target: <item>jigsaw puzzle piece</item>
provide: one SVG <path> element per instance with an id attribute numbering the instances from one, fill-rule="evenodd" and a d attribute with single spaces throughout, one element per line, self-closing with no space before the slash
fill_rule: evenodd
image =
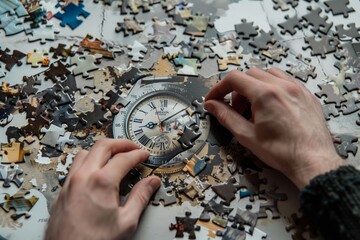
<path id="1" fill-rule="evenodd" d="M 15 210 L 15 214 L 11 215 L 11 219 L 15 220 L 19 219 L 21 216 L 25 216 L 25 218 L 29 218 L 30 216 L 29 212 L 36 203 L 38 200 L 38 198 L 34 196 L 27 198 L 25 197 L 27 193 L 22 191 L 18 192 L 12 196 L 8 195 L 10 194 L 5 194 L 4 197 L 4 202 L 0 204 L 0 206 L 4 211 L 8 212 L 12 209 Z"/>
<path id="2" fill-rule="evenodd" d="M 335 103 L 337 107 L 340 107 L 342 102 L 345 102 L 346 100 L 343 96 L 339 94 L 339 90 L 336 86 L 329 84 L 321 84 L 317 86 L 322 90 L 320 91 L 315 93 L 316 96 L 320 98 L 323 96 L 326 96 L 326 99 L 323 101 L 326 103 Z"/>
<path id="3" fill-rule="evenodd" d="M 132 56 L 132 61 L 139 62 L 137 61 L 142 61 L 142 60 L 144 57 L 145 56 L 141 53 L 145 53 L 147 52 L 147 48 L 142 44 L 136 40 L 135 40 L 133 44 L 133 45 L 128 46 L 128 47 L 131 51 L 128 52 L 128 54 L 131 58 Z"/>
<path id="4" fill-rule="evenodd" d="M 330 1 L 325 1 L 324 4 L 329 8 L 328 11 L 331 11 L 334 16 L 338 15 L 342 15 L 346 18 L 348 18 L 350 12 L 355 12 L 354 8 L 350 7 L 348 7 L 349 3 L 349 0 L 328 0 Z"/>
<path id="5" fill-rule="evenodd" d="M 177 199 L 174 193 L 171 192 L 173 192 L 173 188 L 171 187 L 165 187 L 163 182 L 161 185 L 157 192 L 156 192 L 152 201 L 152 204 L 157 206 L 158 205 L 160 204 L 160 201 L 163 201 L 164 206 L 168 206 L 176 203 L 176 199 Z"/>
<path id="6" fill-rule="evenodd" d="M 127 17 L 124 18 L 123 22 L 118 22 L 116 27 L 115 30 L 117 33 L 122 32 L 123 32 L 125 37 L 128 36 L 130 31 L 133 33 L 131 34 L 136 34 L 141 32 L 144 30 L 142 26 L 143 23 L 145 22 L 137 20 L 135 16 L 132 19 Z"/>
<path id="7" fill-rule="evenodd" d="M 338 40 L 332 37 L 326 36 L 322 36 L 317 39 L 313 36 L 311 37 L 305 37 L 305 42 L 309 45 L 301 47 L 305 50 L 309 48 L 311 48 L 311 55 L 314 56 L 321 56 L 321 58 L 325 58 L 327 53 L 332 53 L 336 51 L 336 47 L 339 43 Z"/>
<path id="8" fill-rule="evenodd" d="M 208 221 L 212 220 L 213 223 L 217 225 L 225 228 L 227 225 L 227 219 L 231 212 L 232 212 L 233 208 L 229 208 L 225 207 L 221 203 L 217 203 L 213 197 L 211 200 L 206 203 L 202 201 L 201 206 L 205 208 L 204 209 L 199 218 L 199 220 L 204 221 Z M 216 215 L 212 219 L 209 213 L 211 213 L 210 212 Z"/>
<path id="9" fill-rule="evenodd" d="M 184 160 L 184 161 L 186 164 L 183 169 L 184 172 L 188 172 L 190 175 L 194 177 L 198 175 L 207 165 L 206 161 L 209 160 L 208 156 L 204 156 L 203 158 L 199 158 L 196 154 L 189 160 Z"/>
<path id="10" fill-rule="evenodd" d="M 10 142 L 12 143 L 7 143 L 1 144 L 1 148 L 0 155 L 2 155 L 1 163 L 11 163 L 11 164 L 24 162 L 24 157 L 25 155 L 30 153 L 30 150 L 24 150 L 22 144 L 18 142 Z"/>
<path id="11" fill-rule="evenodd" d="M 8 71 L 10 71 L 14 65 L 20 66 L 21 65 L 22 65 L 21 59 L 25 57 L 27 55 L 17 50 L 13 50 L 13 52 L 10 56 L 10 53 L 9 55 L 10 49 L 6 48 L 5 50 L 1 50 L 0 48 L 0 61 L 4 63 L 5 65 L 5 69 Z M 1 18 L 0 20 L 1 22 Z"/>
<path id="12" fill-rule="evenodd" d="M 73 30 L 79 26 L 83 21 L 77 18 L 80 16 L 84 16 L 82 17 L 87 18 L 90 14 L 90 13 L 84 10 L 84 4 L 80 3 L 77 5 L 71 2 L 71 3 L 66 6 L 62 9 L 64 13 L 59 12 L 54 15 L 54 17 L 60 20 L 61 20 L 60 26 L 65 27 L 67 25 Z M 57 6 L 58 8 L 62 5 L 58 4 Z"/>
<path id="13" fill-rule="evenodd" d="M 99 68 L 95 65 L 95 63 L 97 59 L 95 56 L 91 55 L 86 55 L 84 56 L 75 56 L 70 58 L 70 65 L 74 65 L 75 63 L 76 67 L 73 69 L 73 73 L 76 77 L 76 75 L 82 74 L 83 77 L 87 77 L 89 76 L 89 72 L 95 70 Z"/>
<path id="14" fill-rule="evenodd" d="M 222 199 L 224 200 L 224 204 L 228 206 L 229 206 L 231 201 L 235 199 L 235 193 L 238 191 L 239 187 L 237 184 L 235 179 L 233 178 L 232 178 L 226 183 L 220 184 L 216 186 L 213 186 L 211 187 L 214 192 Z"/>
<path id="15" fill-rule="evenodd" d="M 7 13 L 7 11 L 10 15 L 14 15 L 15 14 L 20 17 L 26 16 L 28 13 L 24 6 L 23 5 L 19 0 L 4 0 L 0 1 L 0 14 Z"/>
<path id="16" fill-rule="evenodd" d="M 172 230 L 176 230 L 176 233 L 175 238 L 182 238 L 184 237 L 184 233 L 188 233 L 189 235 L 189 239 L 196 239 L 196 236 L 195 231 L 200 231 L 200 226 L 197 226 L 196 223 L 198 219 L 196 218 L 190 218 L 191 214 L 191 212 L 185 212 L 185 217 L 176 217 L 176 224 L 170 224 L 169 229 Z"/>
<path id="17" fill-rule="evenodd" d="M 12 185 L 10 185 L 11 181 L 13 183 L 19 188 L 21 187 L 24 181 L 24 179 L 19 176 L 23 174 L 23 171 L 19 169 L 15 166 L 15 167 L 13 166 L 9 167 L 4 165 L 0 165 L 0 180 L 4 181 L 3 186 L 3 187 L 8 188 Z"/>
<path id="18" fill-rule="evenodd" d="M 5 13 L 1 15 L 0 16 L 0 29 L 2 29 L 5 31 L 5 35 L 8 36 L 16 34 L 22 32 L 24 29 L 23 24 L 22 26 L 23 21 L 19 19 L 18 19 L 16 15 L 13 15 L 11 16 L 6 13 Z"/>
<path id="19" fill-rule="evenodd" d="M 220 71 L 224 71 L 228 69 L 228 65 L 233 65 L 238 66 L 242 65 L 240 63 L 240 59 L 244 58 L 242 54 L 231 54 L 231 53 L 221 59 L 219 59 L 217 60 L 218 68 Z"/>
<path id="20" fill-rule="evenodd" d="M 174 64 L 177 66 L 181 66 L 181 68 L 176 72 L 180 75 L 197 76 L 198 76 L 198 68 L 201 68 L 202 64 L 198 63 L 198 59 L 194 58 L 184 58 L 184 56 L 183 55 L 179 55 L 178 57 L 173 60 Z"/>
<path id="21" fill-rule="evenodd" d="M 339 134 L 341 135 L 336 135 L 335 138 L 340 140 L 340 142 L 335 142 L 335 145 L 338 153 L 341 157 L 346 158 L 348 157 L 348 153 L 352 153 L 355 156 L 357 152 L 358 148 L 357 144 L 355 144 L 358 140 L 359 139 L 355 136 L 347 134 Z"/>
<path id="22" fill-rule="evenodd" d="M 49 54 L 48 53 L 46 49 L 43 49 L 41 53 L 39 50 L 35 49 L 34 52 L 30 53 L 27 54 L 27 58 L 26 63 L 32 65 L 32 67 L 39 67 L 39 64 L 40 62 L 42 67 L 46 67 L 49 66 L 50 62 L 50 58 L 46 56 Z"/>

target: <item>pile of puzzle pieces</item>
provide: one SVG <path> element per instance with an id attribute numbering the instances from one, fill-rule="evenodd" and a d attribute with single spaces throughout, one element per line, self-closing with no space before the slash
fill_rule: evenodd
<path id="1" fill-rule="evenodd" d="M 14 195 L 5 194 L 0 207 L 5 211 L 15 210 L 14 221 L 23 216 L 29 217 L 31 209 L 38 201 L 37 196 L 25 197 L 26 193 L 35 186 L 27 184 L 35 173 L 51 172 L 60 181 L 42 182 L 51 188 L 43 190 L 50 206 L 66 176 L 73 157 L 82 148 L 89 149 L 99 138 L 112 137 L 110 130 L 113 118 L 121 108 L 128 105 L 127 94 L 138 80 L 150 76 L 177 76 L 185 82 L 194 77 L 204 82 L 218 82 L 231 69 L 245 70 L 251 67 L 266 69 L 281 63 L 285 63 L 289 74 L 306 84 L 315 79 L 321 70 L 317 68 L 314 59 L 334 58 L 338 74 L 326 76 L 313 93 L 323 102 L 324 117 L 329 121 L 350 115 L 355 116 L 354 125 L 360 125 L 359 103 L 360 77 L 360 28 L 355 23 L 334 26 L 327 15 L 350 17 L 357 14 L 348 0 L 334 0 L 324 1 L 324 8 L 308 6 L 304 15 L 286 16 L 283 22 L 275 26 L 277 33 L 261 29 L 254 22 L 239 18 L 231 31 L 222 31 L 214 27 L 215 15 L 194 12 L 192 3 L 180 0 L 125 0 L 119 1 L 109 0 L 88 2 L 79 0 L 46 1 L 32 0 L 5 0 L 0 2 L 0 31 L 8 38 L 22 34 L 29 44 L 37 43 L 39 47 L 25 51 L 10 44 L 0 43 L 0 124 L 4 137 L 0 143 L 0 180 L 4 189 L 14 186 L 20 190 Z M 159 174 L 162 180 L 162 186 L 151 201 L 154 206 L 180 205 L 186 201 L 203 209 L 199 217 L 188 211 L 181 216 L 174 216 L 175 223 L 168 223 L 163 230 L 174 230 L 176 238 L 187 237 L 193 240 L 204 225 L 213 234 L 211 238 L 234 239 L 260 239 L 266 236 L 257 223 L 264 218 L 275 221 L 282 216 L 277 205 L 288 199 L 281 187 L 271 185 L 262 176 L 264 169 L 256 164 L 258 160 L 245 149 L 235 143 L 214 145 L 209 139 L 206 153 L 184 160 L 184 168 L 174 174 Z M 113 33 L 120 38 L 119 42 L 108 41 L 106 36 L 93 36 L 90 27 L 88 35 L 64 40 L 60 36 L 63 31 L 72 31 L 87 24 L 91 12 L 86 8 L 91 4 L 97 4 L 102 7 L 116 6 L 120 19 L 113 25 Z M 358 137 L 350 133 L 334 134 L 334 143 L 339 153 L 344 159 L 357 154 Z M 303 38 L 303 51 L 309 51 L 311 58 L 305 57 L 300 53 L 291 53 L 286 42 L 281 37 L 290 37 L 307 28 L 313 34 Z M 310 232 L 306 221 L 296 213 L 289 216 L 289 224 L 286 229 L 294 239 L 303 239 L 303 232 Z M 273 8 L 280 13 L 290 12 L 303 4 L 308 4 L 311 0 L 272 0 Z M 7 77 L 27 66 L 36 69 L 36 74 L 22 75 L 15 81 Z M 147 22 L 139 19 L 157 7 L 161 8 L 164 18 L 153 17 Z M 122 39 L 135 39 L 129 44 L 122 44 Z M 137 179 L 147 176 L 139 169 Z M 235 204 L 240 200 L 247 203 L 241 206 Z M 211 199 L 205 197 L 210 192 L 214 195 Z M 202 76 L 207 72 L 212 72 L 211 76 Z M 179 32 L 185 36 L 179 41 Z"/>

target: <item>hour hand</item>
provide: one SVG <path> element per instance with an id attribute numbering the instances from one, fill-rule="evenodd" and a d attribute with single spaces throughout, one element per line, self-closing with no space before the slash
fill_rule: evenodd
<path id="1" fill-rule="evenodd" d="M 148 122 L 146 125 L 142 126 L 139 127 L 145 127 L 149 129 L 152 129 L 158 125 L 157 123 L 152 122 Z"/>

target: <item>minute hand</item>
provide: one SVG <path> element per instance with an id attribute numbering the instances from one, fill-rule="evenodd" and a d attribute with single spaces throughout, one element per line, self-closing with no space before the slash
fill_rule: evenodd
<path id="1" fill-rule="evenodd" d="M 170 119 L 183 111 L 187 109 L 188 108 L 183 108 L 185 109 L 182 109 L 179 111 L 175 113 L 164 119 L 160 122 L 160 126 L 161 125 L 166 121 Z"/>

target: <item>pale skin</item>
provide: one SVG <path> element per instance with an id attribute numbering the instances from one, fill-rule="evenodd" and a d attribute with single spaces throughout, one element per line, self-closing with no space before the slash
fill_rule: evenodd
<path id="1" fill-rule="evenodd" d="M 254 68 L 245 72 L 233 71 L 210 90 L 205 100 L 205 108 L 218 119 L 220 123 L 231 131 L 239 143 L 246 147 L 268 165 L 284 174 L 301 190 L 306 185 L 316 176 L 337 168 L 343 164 L 343 160 L 337 155 L 318 100 L 301 84 L 276 67 L 266 71 Z M 78 153 L 75 158 L 66 181 L 54 205 L 46 233 L 46 239 L 129 239 L 137 228 L 138 222 L 141 215 L 151 197 L 160 185 L 160 179 L 154 176 L 148 177 L 136 184 L 127 199 L 124 205 L 119 205 L 119 184 L 128 171 L 146 159 L 150 153 L 140 149 L 137 145 L 127 140 L 104 139 L 99 141 L 88 151 L 83 150 Z M 247 105 L 251 106 L 252 118 L 248 120 L 241 115 Z M 230 93 L 232 97 L 232 105 L 225 103 L 223 98 Z"/>

